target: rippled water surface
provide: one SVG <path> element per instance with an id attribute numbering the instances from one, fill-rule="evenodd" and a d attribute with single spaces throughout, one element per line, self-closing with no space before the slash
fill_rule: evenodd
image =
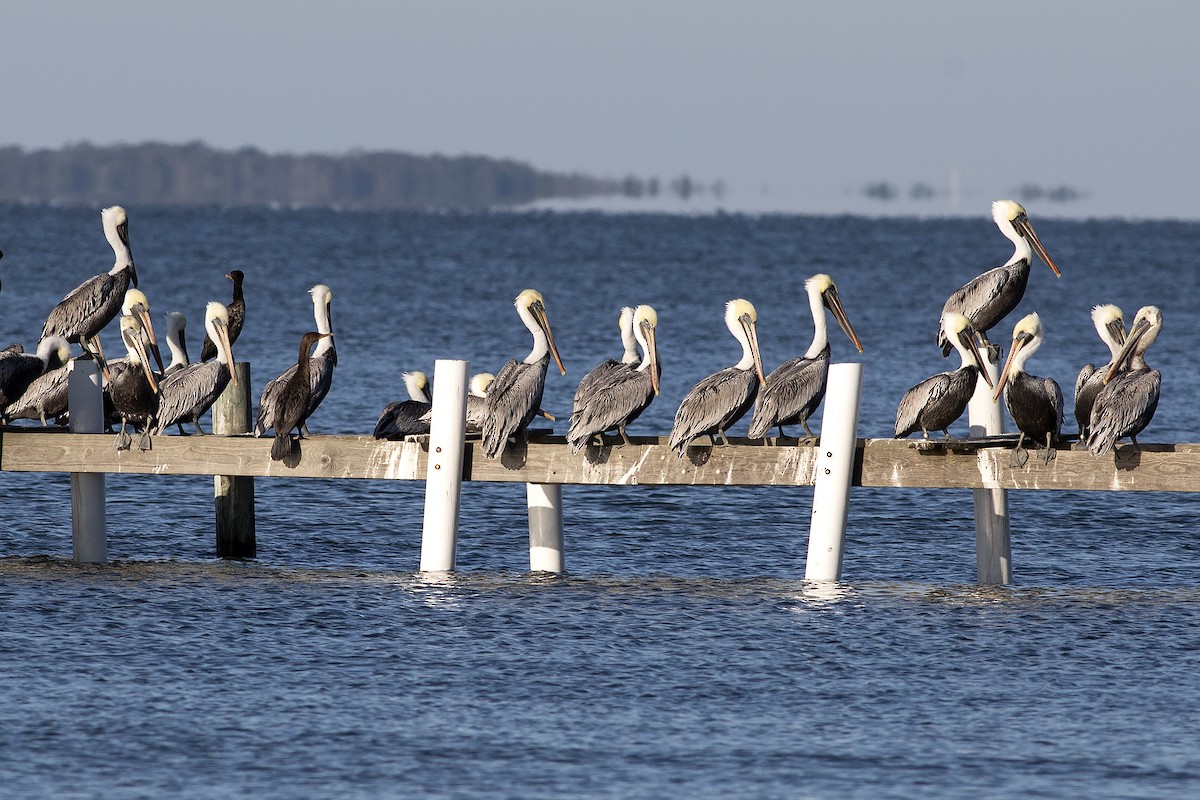
<path id="1" fill-rule="evenodd" d="M 523 486 L 465 485 L 456 575 L 418 576 L 422 487 L 397 482 L 257 480 L 258 560 L 224 564 L 213 556 L 211 479 L 109 476 L 109 566 L 72 565 L 68 477 L 6 473 L 0 527 L 0 755 L 7 797 L 124 797 L 1194 797 L 1200 794 L 1200 547 L 1191 495 L 1030 492 L 1011 494 L 1015 586 L 976 587 L 970 493 L 941 490 L 854 490 L 842 585 L 804 584 L 809 489 L 566 487 L 566 577 L 530 576 Z M 380 407 L 403 393 L 398 374 L 449 356 L 491 371 L 529 346 L 510 301 L 526 285 L 542 290 L 569 375 L 549 377 L 544 405 L 564 419 L 577 377 L 616 350 L 616 310 L 646 301 L 659 308 L 664 393 L 636 424 L 637 433 L 666 433 L 680 396 L 702 376 L 737 359 L 737 347 L 719 321 L 724 300 L 743 295 L 756 303 L 767 366 L 804 350 L 812 333 L 801 282 L 817 270 L 831 272 L 867 352 L 859 357 L 834 328 L 834 358 L 865 363 L 861 436 L 887 435 L 902 390 L 946 365 L 931 343 L 942 300 L 955 287 L 1011 252 L 988 218 L 952 220 L 707 216 L 345 214 L 313 211 L 130 210 L 133 252 L 155 315 L 183 309 L 197 348 L 204 301 L 229 298 L 228 269 L 245 270 L 249 321 L 234 353 L 252 364 L 255 388 L 287 366 L 312 318 L 306 290 L 319 281 L 332 286 L 339 358 L 333 391 L 311 423 L 315 433 L 369 433 Z M 1029 369 L 1058 379 L 1068 397 L 1080 364 L 1104 357 L 1086 314 L 1095 302 L 1162 305 L 1167 327 L 1147 358 L 1164 372 L 1163 402 L 1143 441 L 1198 441 L 1196 337 L 1198 224 L 1044 220 L 1029 209 L 1064 278 L 1036 264 L 1020 314 L 1039 310 L 1049 337 Z M 112 264 L 95 210 L 5 207 L 0 215 L 0 341 L 32 344 L 46 312 L 75 284 Z"/>

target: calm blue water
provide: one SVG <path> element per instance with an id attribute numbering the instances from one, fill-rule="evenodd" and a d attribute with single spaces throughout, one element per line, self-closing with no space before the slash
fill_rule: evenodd
<path id="1" fill-rule="evenodd" d="M 0 474 L 9 502 L 0 514 L 0 759 L 7 797 L 862 797 L 1194 797 L 1200 794 L 1200 547 L 1191 495 L 1040 492 L 1011 493 L 1015 586 L 977 587 L 969 492 L 855 490 L 841 586 L 806 587 L 803 575 L 810 490 L 566 487 L 567 577 L 529 576 L 523 486 L 465 485 L 457 574 L 436 580 L 417 575 L 422 486 L 379 482 L 258 480 L 258 560 L 224 564 L 213 557 L 211 480 L 109 476 L 109 566 L 72 565 L 68 477 Z M 814 271 L 831 272 L 867 352 L 860 436 L 887 436 L 902 390 L 947 365 L 931 343 L 946 294 L 1012 252 L 983 209 L 976 220 L 558 214 L 416 214 L 130 209 L 132 249 L 155 316 L 183 309 L 197 350 L 204 301 L 229 298 L 228 269 L 245 270 L 249 319 L 234 355 L 252 363 L 255 391 L 292 361 L 299 336 L 313 324 L 306 290 L 317 281 L 331 285 L 340 360 L 331 394 L 310 424 L 315 433 L 369 433 L 381 406 L 403 394 L 399 372 L 458 357 L 490 371 L 529 347 L 510 300 L 527 285 L 542 290 L 569 376 L 548 378 L 544 406 L 565 418 L 577 378 L 616 349 L 619 306 L 647 302 L 658 308 L 664 393 L 636 424 L 637 433 L 667 433 L 678 400 L 702 376 L 735 361 L 739 350 L 720 322 L 724 301 L 742 295 L 755 302 L 767 368 L 805 349 L 812 334 L 801 283 Z M 1143 441 L 1200 441 L 1194 349 L 1200 224 L 1046 220 L 1029 211 L 1064 278 L 1037 264 L 1023 305 L 994 340 L 1005 341 L 1018 315 L 1038 310 L 1049 340 L 1028 367 L 1070 388 L 1081 363 L 1106 357 L 1087 316 L 1093 303 L 1160 304 L 1167 326 L 1147 358 L 1164 372 L 1163 402 Z M 112 265 L 96 210 L 7 207 L 0 208 L 0 341 L 32 344 L 46 313 L 76 283 Z M 834 360 L 854 353 L 834 328 Z"/>

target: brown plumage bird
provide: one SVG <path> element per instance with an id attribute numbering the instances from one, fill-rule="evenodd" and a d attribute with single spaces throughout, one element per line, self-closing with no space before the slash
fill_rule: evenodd
<path id="1" fill-rule="evenodd" d="M 310 358 L 312 347 L 321 339 L 331 335 L 311 331 L 304 334 L 300 343 L 298 359 L 295 371 L 288 379 L 282 390 L 275 398 L 274 415 L 276 435 L 271 449 L 270 458 L 279 462 L 294 452 L 297 445 L 291 436 L 291 430 L 301 428 L 309 413 L 309 403 L 310 387 L 309 382 Z M 303 437 L 302 430 L 297 433 Z"/>
<path id="2" fill-rule="evenodd" d="M 233 295 L 231 303 L 227 304 L 228 324 L 226 329 L 231 347 L 237 340 L 245 320 L 245 303 L 243 293 L 243 287 L 244 273 L 240 270 L 233 270 L 225 276 L 233 282 Z M 217 347 L 207 334 L 202 345 L 200 360 L 207 361 L 217 356 Z"/>

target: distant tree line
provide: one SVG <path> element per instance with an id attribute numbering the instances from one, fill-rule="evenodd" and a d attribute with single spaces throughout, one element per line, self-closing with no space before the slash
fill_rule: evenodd
<path id="1" fill-rule="evenodd" d="M 919 182 L 914 184 L 905 192 L 895 185 L 887 181 L 876 181 L 864 186 L 860 192 L 865 196 L 880 201 L 892 201 L 904 195 L 913 200 L 929 200 L 938 196 L 939 192 L 927 184 Z M 1070 202 L 1084 197 L 1085 193 L 1071 186 L 1044 187 L 1030 183 L 1024 183 L 1014 190 L 1014 194 L 1025 202 L 1045 199 L 1052 202 Z"/>
<path id="2" fill-rule="evenodd" d="M 478 156 L 415 155 L 396 152 L 354 152 L 343 155 L 274 155 L 249 147 L 232 152 L 216 150 L 201 142 L 179 145 L 155 143 L 103 146 L 82 143 L 55 150 L 26 151 L 16 146 L 0 147 L 0 201 L 99 205 L 116 202 L 147 205 L 245 205 L 328 206 L 356 209 L 477 209 L 524 204 L 544 199 L 579 199 L 602 196 L 653 197 L 661 191 L 658 178 L 598 178 L 586 174 L 542 172 L 525 163 Z M 686 200 L 698 187 L 685 175 L 672 181 L 668 190 Z M 719 181 L 713 191 L 724 191 Z"/>

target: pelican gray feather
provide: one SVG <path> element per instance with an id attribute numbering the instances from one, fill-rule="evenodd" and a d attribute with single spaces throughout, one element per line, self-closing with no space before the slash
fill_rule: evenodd
<path id="1" fill-rule="evenodd" d="M 598 435 L 602 445 L 604 432 L 617 430 L 625 444 L 630 444 L 625 427 L 637 419 L 659 393 L 660 366 L 658 362 L 656 343 L 657 313 L 649 305 L 640 305 L 632 315 L 631 326 L 636 344 L 640 346 L 643 354 L 640 362 L 636 365 L 619 364 L 604 377 L 577 391 L 570 427 L 566 437 L 574 452 L 578 452 Z"/>
<path id="2" fill-rule="evenodd" d="M 1003 393 L 1008 410 L 1020 433 L 1013 455 L 1013 466 L 1023 466 L 1027 457 L 1023 448 L 1025 437 L 1031 438 L 1039 448 L 1044 446 L 1043 461 L 1047 463 L 1055 457 L 1053 446 L 1060 433 L 1063 414 L 1063 396 L 1057 381 L 1032 375 L 1025 371 L 1026 362 L 1040 347 L 1044 339 L 1044 331 L 1038 314 L 1032 313 L 1021 319 L 1014 328 L 1012 342 L 1008 357 L 998 380 L 993 399 L 998 398 Z"/>
<path id="3" fill-rule="evenodd" d="M 1084 365 L 1076 380 L 1074 394 L 1074 412 L 1079 428 L 1079 441 L 1085 441 L 1088 434 L 1091 410 L 1097 394 L 1103 388 L 1108 371 L 1112 366 L 1126 339 L 1126 334 L 1121 309 L 1115 305 L 1096 305 L 1091 312 L 1093 324 L 1102 341 L 1109 347 L 1110 358 L 1107 364 L 1099 368 L 1090 363 Z"/>
<path id="4" fill-rule="evenodd" d="M 46 427 L 49 419 L 61 420 L 68 412 L 68 395 L 70 348 L 66 344 L 64 339 L 59 339 L 63 344 L 59 352 L 59 358 L 64 362 L 57 368 L 48 370 L 33 380 L 22 395 L 14 402 L 4 409 L 3 417 L 5 421 L 20 419 L 38 420 Z M 80 358 L 92 358 L 89 354 Z"/>
<path id="5" fill-rule="evenodd" d="M 639 362 L 638 345 L 634 330 L 634 309 L 630 307 L 623 307 L 619 315 L 618 323 L 623 346 L 623 354 L 620 360 L 610 358 L 603 361 L 581 379 L 573 398 L 573 409 L 579 407 L 581 398 L 590 396 L 595 385 L 602 384 L 618 372 L 631 368 Z"/>
<path id="6" fill-rule="evenodd" d="M 1035 249 L 1040 258 L 1057 276 L 1061 276 L 1060 271 L 1050 258 L 1035 232 L 1023 207 L 1014 200 L 1001 200 L 993 203 L 992 209 L 993 219 L 1000 230 L 1014 245 L 1014 254 L 1005 264 L 981 274 L 954 292 L 944 304 L 942 314 L 959 313 L 966 315 L 974 328 L 987 343 L 986 333 L 1016 307 L 1023 297 L 1030 273 L 1032 254 Z M 954 346 L 940 329 L 936 340 L 947 357 Z"/>
<path id="7" fill-rule="evenodd" d="M 194 425 L 198 434 L 205 435 L 199 421 L 231 382 L 236 383 L 236 377 L 233 373 L 233 356 L 227 331 L 228 313 L 224 305 L 216 301 L 206 304 L 205 326 L 208 337 L 216 343 L 217 353 L 215 360 L 191 364 L 171 372 L 162 379 L 157 435 L 170 426 L 190 422 Z"/>
<path id="8" fill-rule="evenodd" d="M 373 433 L 375 439 L 397 440 L 409 435 L 430 433 L 431 410 L 432 406 L 427 391 L 428 379 L 424 371 L 403 372 L 403 380 L 410 399 L 390 403 L 384 408 L 379 417 Z"/>
<path id="9" fill-rule="evenodd" d="M 735 299 L 727 303 L 724 319 L 726 326 L 742 346 L 742 357 L 735 365 L 708 376 L 697 384 L 685 397 L 678 408 L 668 445 L 682 457 L 691 441 L 700 436 L 707 435 L 729 444 L 725 431 L 745 414 L 754 402 L 763 374 L 756 330 L 757 315 L 753 305 L 746 299 Z"/>
<path id="10" fill-rule="evenodd" d="M 537 290 L 527 289 L 519 294 L 513 304 L 533 338 L 533 347 L 523 361 L 509 360 L 498 372 L 487 392 L 482 437 L 482 448 L 485 456 L 494 459 L 501 454 L 510 438 L 519 435 L 527 438 L 527 427 L 540 408 L 549 360 L 553 357 L 561 373 L 565 375 L 565 370 L 555 344 L 546 313 L 544 298 Z"/>
<path id="11" fill-rule="evenodd" d="M 317 284 L 310 291 L 313 304 L 316 332 L 324 335 L 318 339 L 316 348 L 309 358 L 307 371 L 310 385 L 309 403 L 301 423 L 303 435 L 310 435 L 306 422 L 307 418 L 314 413 L 327 394 L 331 386 L 333 371 L 337 363 L 337 353 L 331 326 L 331 308 L 332 292 L 327 285 Z M 274 412 L 279 394 L 295 372 L 299 361 L 266 384 L 260 398 L 255 428 L 255 436 L 261 436 L 268 430 L 275 428 Z"/>
<path id="12" fill-rule="evenodd" d="M 1119 439 L 1129 437 L 1136 447 L 1136 437 L 1151 421 L 1157 408 L 1161 384 L 1161 372 L 1146 365 L 1144 354 L 1160 333 L 1163 321 L 1162 311 L 1157 306 L 1146 306 L 1138 310 L 1123 348 L 1106 374 L 1106 384 L 1096 396 L 1089 421 L 1090 432 L 1086 444 L 1093 456 L 1110 453 Z M 1120 371 L 1127 363 L 1128 369 Z"/>
<path id="13" fill-rule="evenodd" d="M 820 404 L 825 394 L 831 351 L 828 338 L 825 308 L 829 308 L 844 332 L 861 354 L 862 348 L 841 303 L 836 286 L 829 275 L 817 274 L 806 280 L 805 287 L 814 324 L 814 335 L 811 345 L 804 355 L 789 359 L 768 375 L 758 394 L 748 436 L 753 439 L 764 438 L 772 427 L 778 427 L 780 437 L 784 436 L 783 426 L 801 424 L 809 437 L 815 437 L 806 421 Z"/>
<path id="14" fill-rule="evenodd" d="M 920 429 L 927 440 L 930 430 L 941 430 L 947 439 L 950 435 L 947 428 L 963 414 L 976 388 L 978 379 L 981 375 L 989 387 L 993 386 L 986 370 L 981 370 L 982 358 L 974 331 L 965 315 L 957 313 L 943 314 L 942 327 L 947 339 L 960 354 L 962 361 L 959 370 L 942 372 L 928 378 L 907 390 L 898 404 L 894 429 L 894 438 L 903 438 Z"/>
<path id="15" fill-rule="evenodd" d="M 39 342 L 36 355 L 27 354 L 20 350 L 9 348 L 0 355 L 0 410 L 5 410 L 9 405 L 18 401 L 38 377 L 65 364 L 70 355 L 69 345 L 62 336 L 51 336 Z"/>

